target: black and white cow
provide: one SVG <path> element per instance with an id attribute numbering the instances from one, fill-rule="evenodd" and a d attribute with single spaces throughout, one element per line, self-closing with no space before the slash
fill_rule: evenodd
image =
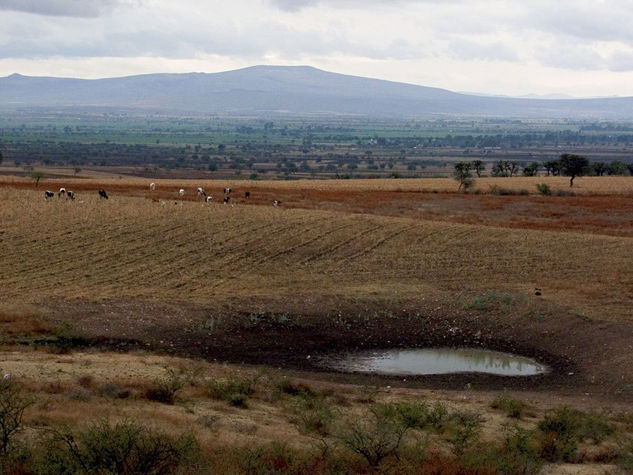
<path id="1" fill-rule="evenodd" d="M 245 191 L 245 197 L 246 199 L 250 198 L 250 191 Z"/>
<path id="2" fill-rule="evenodd" d="M 274 206 L 276 207 L 281 205 L 281 201 L 277 200 L 274 200 L 273 205 Z"/>
<path id="3" fill-rule="evenodd" d="M 54 197 L 55 193 L 52 191 L 46 190 L 45 193 L 45 199 L 48 199 Z"/>
<path id="4" fill-rule="evenodd" d="M 58 197 L 62 197 L 61 196 L 66 194 L 66 190 L 63 186 L 62 188 L 60 188 L 58 193 Z"/>
<path id="5" fill-rule="evenodd" d="M 225 198 L 224 196 L 223 202 L 224 204 L 228 204 L 230 200 L 230 197 L 226 196 Z"/>
<path id="6" fill-rule="evenodd" d="M 204 200 L 208 203 L 212 201 L 212 196 L 210 195 L 208 196 L 206 196 L 206 200 Z"/>
<path id="7" fill-rule="evenodd" d="M 206 198 L 206 193 L 204 189 L 205 188 L 199 187 L 197 189 L 197 195 L 200 196 L 205 196 Z"/>
<path id="8" fill-rule="evenodd" d="M 108 199 L 108 196 L 105 190 L 104 189 L 100 189 L 98 192 L 99 196 L 104 199 Z"/>
<path id="9" fill-rule="evenodd" d="M 180 189 L 178 192 L 179 196 L 182 197 L 185 195 L 185 191 L 184 189 Z"/>
<path id="10" fill-rule="evenodd" d="M 67 189 L 66 194 L 67 199 L 75 200 L 75 195 L 74 191 L 70 190 L 68 190 Z"/>
<path id="11" fill-rule="evenodd" d="M 231 188 L 227 188 L 229 187 L 225 188 L 224 189 L 224 193 L 226 194 L 230 194 L 231 192 Z"/>

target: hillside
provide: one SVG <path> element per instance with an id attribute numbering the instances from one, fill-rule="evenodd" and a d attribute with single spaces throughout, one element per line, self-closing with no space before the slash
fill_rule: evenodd
<path id="1" fill-rule="evenodd" d="M 29 77 L 16 74 L 0 79 L 0 109 L 50 108 L 71 107 L 101 111 L 121 109 L 176 113 L 256 115 L 287 114 L 318 115 L 349 115 L 369 117 L 447 117 L 455 116 L 488 117 L 590 118 L 623 119 L 633 118 L 633 98 L 583 99 L 526 99 L 476 96 L 456 93 L 441 89 L 332 73 L 309 67 L 271 66 L 257 66 L 243 69 L 218 73 L 156 74 L 93 80 L 44 77 Z"/>
<path id="2" fill-rule="evenodd" d="M 288 193 L 278 190 L 284 204 L 281 208 L 243 203 L 235 196 L 236 207 L 164 198 L 163 204 L 139 197 L 124 197 L 114 191 L 109 201 L 100 201 L 95 192 L 79 191 L 76 202 L 54 199 L 46 203 L 38 191 L 22 191 L 17 199 L 9 188 L 0 190 L 0 217 L 5 226 L 0 238 L 4 251 L 0 256 L 0 265 L 13 271 L 3 279 L 3 297 L 16 299 L 27 295 L 37 301 L 53 298 L 68 299 L 149 298 L 167 301 L 205 302 L 274 295 L 281 302 L 299 295 L 327 296 L 336 295 L 385 297 L 431 295 L 468 290 L 533 293 L 534 287 L 547 289 L 545 298 L 554 305 L 562 305 L 601 320 L 626 321 L 630 313 L 630 238 L 600 235 L 484 226 L 375 215 L 286 208 Z M 591 288 L 586 287 L 587 276 L 592 276 Z"/>

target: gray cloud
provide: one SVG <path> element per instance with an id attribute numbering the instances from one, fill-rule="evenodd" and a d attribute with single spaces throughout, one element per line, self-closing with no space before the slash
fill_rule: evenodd
<path id="1" fill-rule="evenodd" d="M 0 0 L 0 10 L 6 10 L 23 12 L 40 15 L 53 16 L 60 16 L 86 18 L 96 18 L 122 4 L 129 3 L 127 0 Z"/>
<path id="2" fill-rule="evenodd" d="M 406 3 L 431 3 L 440 4 L 461 3 L 465 0 L 268 0 L 270 4 L 284 11 L 295 12 L 310 7 L 315 7 L 326 3 L 329 7 L 336 8 L 365 8 L 370 4 L 373 6 L 382 6 L 386 7 Z"/>

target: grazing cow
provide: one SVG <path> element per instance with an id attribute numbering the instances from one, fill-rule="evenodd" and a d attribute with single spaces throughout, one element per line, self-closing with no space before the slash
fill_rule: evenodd
<path id="1" fill-rule="evenodd" d="M 212 196 L 210 195 L 208 196 L 206 196 L 206 202 L 208 203 L 212 201 Z"/>
<path id="2" fill-rule="evenodd" d="M 75 195 L 73 191 L 67 189 L 66 194 L 67 199 L 75 200 Z"/>
<path id="3" fill-rule="evenodd" d="M 54 197 L 55 193 L 51 191 L 47 190 L 45 192 L 45 199 L 51 198 Z"/>
<path id="4" fill-rule="evenodd" d="M 66 194 L 66 189 L 62 187 L 63 188 L 60 188 L 58 193 L 58 197 L 62 197 L 61 196 Z"/>
<path id="5" fill-rule="evenodd" d="M 542 294 L 541 289 L 539 288 L 535 288 L 535 295 L 537 296 L 541 296 Z"/>
<path id="6" fill-rule="evenodd" d="M 106 191 L 104 189 L 100 189 L 98 192 L 100 198 L 108 199 L 108 197 Z"/>
<path id="7" fill-rule="evenodd" d="M 223 204 L 228 204 L 230 200 L 230 197 L 226 196 L 228 197 L 224 197 L 223 202 Z"/>
<path id="8" fill-rule="evenodd" d="M 202 187 L 198 187 L 197 190 L 197 195 L 200 196 L 205 196 L 206 198 L 206 193 L 204 189 Z"/>
<path id="9" fill-rule="evenodd" d="M 281 205 L 281 201 L 277 200 L 274 200 L 273 205 L 274 206 L 276 207 Z"/>
<path id="10" fill-rule="evenodd" d="M 226 194 L 230 194 L 231 192 L 231 188 L 227 188 L 229 187 L 225 188 L 224 189 L 224 193 Z"/>
<path id="11" fill-rule="evenodd" d="M 246 199 L 250 198 L 250 191 L 245 191 L 245 198 L 248 198 Z"/>
<path id="12" fill-rule="evenodd" d="M 150 191 L 154 191 L 156 186 L 156 185 L 153 181 L 152 184 L 151 182 L 149 186 L 150 190 Z"/>
<path id="13" fill-rule="evenodd" d="M 185 191 L 184 189 L 180 189 L 178 193 L 181 197 L 185 195 Z"/>

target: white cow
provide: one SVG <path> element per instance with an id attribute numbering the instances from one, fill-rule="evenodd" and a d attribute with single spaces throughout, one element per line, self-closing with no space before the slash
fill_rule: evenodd
<path id="1" fill-rule="evenodd" d="M 185 195 L 185 191 L 184 189 L 180 189 L 178 193 L 180 197 L 184 196 Z"/>
<path id="2" fill-rule="evenodd" d="M 152 184 L 151 182 L 149 186 L 150 190 L 150 191 L 154 191 L 156 186 L 156 185 L 153 181 Z"/>

